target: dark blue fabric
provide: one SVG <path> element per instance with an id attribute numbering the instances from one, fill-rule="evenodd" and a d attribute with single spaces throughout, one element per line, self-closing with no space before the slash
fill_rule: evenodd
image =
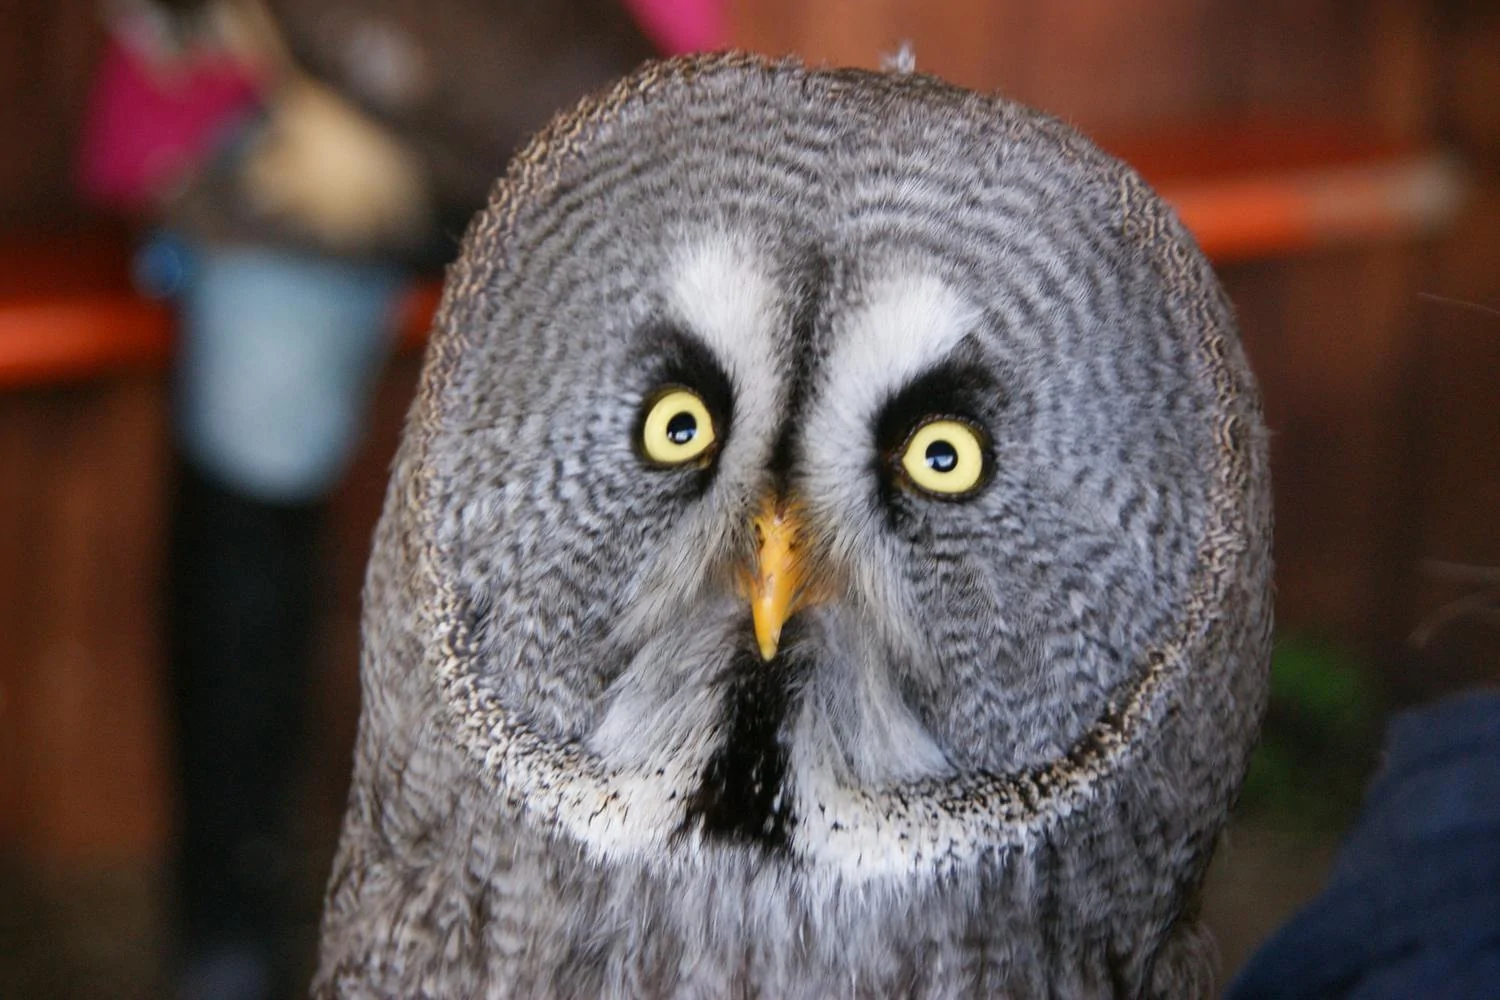
<path id="1" fill-rule="evenodd" d="M 1405 1000 L 1428 997 L 1458 1000 L 1500 999 L 1500 693 L 1487 690 L 1440 702 L 1397 716 L 1388 730 L 1386 760 L 1368 794 L 1357 824 L 1343 846 L 1325 891 L 1262 946 L 1228 991 L 1227 1000 L 1266 1000 L 1270 998 L 1345 998 L 1349 1000 Z"/>

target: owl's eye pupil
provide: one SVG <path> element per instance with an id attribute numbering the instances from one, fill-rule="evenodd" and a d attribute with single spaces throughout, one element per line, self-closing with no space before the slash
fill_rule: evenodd
<path id="1" fill-rule="evenodd" d="M 916 426 L 899 453 L 899 469 L 905 483 L 920 493 L 940 499 L 960 499 L 974 494 L 986 481 L 988 466 L 985 451 L 987 439 L 980 425 L 962 417 L 935 415 Z"/>
<path id="2" fill-rule="evenodd" d="M 698 428 L 697 419 L 689 412 L 678 412 L 668 422 L 666 428 L 666 435 L 671 442 L 677 445 L 684 445 L 691 441 L 696 436 Z"/>
<path id="3" fill-rule="evenodd" d="M 958 464 L 959 458 L 957 450 L 952 443 L 945 440 L 937 440 L 930 443 L 925 450 L 925 461 L 929 468 L 940 473 L 948 473 L 954 470 Z"/>
<path id="4" fill-rule="evenodd" d="M 678 467 L 691 463 L 699 463 L 711 460 L 717 437 L 714 419 L 699 394 L 684 386 L 669 386 L 648 402 L 645 415 L 639 430 L 642 456 L 659 467 Z"/>

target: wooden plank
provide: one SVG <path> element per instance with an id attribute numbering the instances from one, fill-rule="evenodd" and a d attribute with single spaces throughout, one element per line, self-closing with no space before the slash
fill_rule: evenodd
<path id="1" fill-rule="evenodd" d="M 6 627 L 0 639 L 0 662 L 4 662 L 4 729 L 10 765 L 4 772 L 5 834 L 28 858 L 61 866 L 81 859 L 115 861 L 159 855 L 166 835 L 168 782 L 165 777 L 160 686 L 164 683 L 157 632 L 165 446 L 165 398 L 158 378 L 118 380 L 103 386 L 13 394 L 0 397 L 0 426 L 6 427 L 6 459 L 23 463 L 6 473 L 11 485 L 0 496 L 0 520 L 21 526 L 5 538 L 6 555 L 22 572 L 7 582 Z"/>

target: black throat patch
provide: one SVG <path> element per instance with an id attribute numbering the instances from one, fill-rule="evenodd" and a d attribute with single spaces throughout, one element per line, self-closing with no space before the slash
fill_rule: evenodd
<path id="1" fill-rule="evenodd" d="M 785 849 L 793 821 L 789 791 L 785 786 L 787 755 L 783 732 L 792 695 L 792 672 L 783 654 L 766 663 L 753 650 L 745 650 L 732 664 L 733 677 L 725 697 L 725 739 L 702 772 L 699 787 L 688 800 L 680 833 L 700 830 L 705 837 L 753 844 L 772 849 Z"/>

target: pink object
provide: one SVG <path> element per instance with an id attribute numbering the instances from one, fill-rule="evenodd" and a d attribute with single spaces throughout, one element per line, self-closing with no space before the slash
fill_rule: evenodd
<path id="1" fill-rule="evenodd" d="M 726 46 L 728 34 L 723 0 L 625 0 L 625 4 L 650 39 L 667 55 L 718 49 Z"/>
<path id="2" fill-rule="evenodd" d="M 245 67 L 221 53 L 183 56 L 169 65 L 153 65 L 149 56 L 118 36 L 110 38 L 94 81 L 80 144 L 78 181 L 83 195 L 89 199 L 115 208 L 136 209 L 147 208 L 155 197 L 171 189 L 212 150 L 226 130 L 249 115 L 258 102 L 258 84 Z"/>

